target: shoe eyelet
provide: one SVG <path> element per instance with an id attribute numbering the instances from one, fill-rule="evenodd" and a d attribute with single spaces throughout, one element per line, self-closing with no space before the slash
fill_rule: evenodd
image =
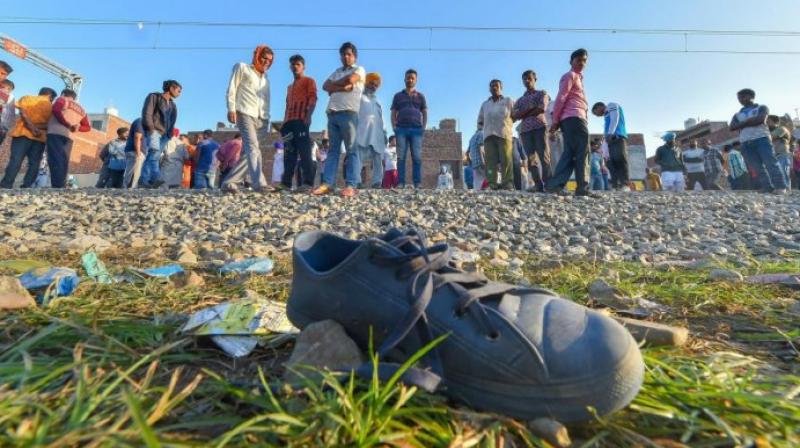
<path id="1" fill-rule="evenodd" d="M 490 342 L 494 342 L 500 339 L 501 335 L 499 331 L 494 331 L 494 332 L 487 334 L 486 337 Z"/>

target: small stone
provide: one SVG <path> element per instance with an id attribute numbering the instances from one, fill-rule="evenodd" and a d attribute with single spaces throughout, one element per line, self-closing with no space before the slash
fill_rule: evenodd
<path id="1" fill-rule="evenodd" d="M 193 288 L 191 287 L 197 288 L 201 287 L 205 285 L 205 281 L 203 277 L 199 274 L 193 271 L 185 271 L 174 275 L 172 278 L 176 286 L 180 288 Z"/>
<path id="2" fill-rule="evenodd" d="M 160 247 L 156 247 L 143 254 L 143 259 L 149 261 L 157 261 L 162 260 L 166 257 L 163 251 Z"/>
<path id="3" fill-rule="evenodd" d="M 713 281 L 725 281 L 733 283 L 739 283 L 744 281 L 744 278 L 742 274 L 736 271 L 725 269 L 713 269 L 709 274 L 709 279 Z"/>
<path id="4" fill-rule="evenodd" d="M 495 258 L 490 261 L 490 264 L 495 267 L 504 268 L 505 268 L 509 267 L 509 263 L 507 261 Z"/>
<path id="5" fill-rule="evenodd" d="M 787 309 L 787 312 L 795 315 L 800 316 L 800 300 L 798 300 Z"/>
<path id="6" fill-rule="evenodd" d="M 293 351 L 290 358 L 285 364 L 286 370 L 284 377 L 285 381 L 291 383 L 300 381 L 303 376 L 314 376 L 314 372 L 296 367 L 303 366 L 309 366 L 317 368 L 326 368 L 332 370 L 349 370 L 359 366 L 365 362 L 365 357 L 357 345 L 346 333 L 343 327 L 337 322 L 329 320 L 312 323 L 303 330 L 298 337 Z"/>
<path id="7" fill-rule="evenodd" d="M 590 284 L 588 289 L 590 297 L 596 299 L 612 298 L 617 297 L 617 290 L 602 279 L 596 279 Z"/>
<path id="8" fill-rule="evenodd" d="M 3 230 L 3 232 L 10 238 L 15 238 L 13 239 L 24 237 L 22 236 L 26 233 L 24 231 L 16 227 L 9 227 Z"/>
<path id="9" fill-rule="evenodd" d="M 579 257 L 584 256 L 588 254 L 588 249 L 582 246 L 571 246 L 566 250 L 567 255 L 574 257 Z"/>
<path id="10" fill-rule="evenodd" d="M 20 283 L 16 277 L 4 275 L 0 277 L 0 309 L 17 309 L 31 307 L 35 307 L 36 303 L 29 293 Z"/>
<path id="11" fill-rule="evenodd" d="M 720 246 L 717 246 L 712 249 L 712 252 L 717 255 L 724 255 L 728 254 L 729 251 L 724 247 Z"/>
<path id="12" fill-rule="evenodd" d="M 147 242 L 144 238 L 136 237 L 130 240 L 129 246 L 132 248 L 142 248 L 147 246 Z"/>
<path id="13" fill-rule="evenodd" d="M 480 249 L 480 253 L 488 258 L 495 258 L 495 254 L 500 250 L 500 243 L 496 241 L 486 242 L 481 244 Z"/>
<path id="14" fill-rule="evenodd" d="M 508 260 L 509 258 L 509 254 L 505 251 L 501 249 L 495 252 L 495 258 L 502 260 Z"/>
<path id="15" fill-rule="evenodd" d="M 548 418 L 540 418 L 530 421 L 529 421 L 527 425 L 532 434 L 543 439 L 552 446 L 559 448 L 568 448 L 572 443 L 567 428 L 559 422 Z"/>
<path id="16" fill-rule="evenodd" d="M 84 253 L 90 250 L 92 250 L 97 253 L 101 253 L 111 248 L 112 244 L 108 241 L 96 236 L 81 236 L 71 240 L 65 241 L 60 245 L 61 249 L 70 253 Z"/>
<path id="17" fill-rule="evenodd" d="M 682 346 L 687 342 L 689 334 L 688 329 L 681 327 L 674 327 L 649 321 L 645 321 L 626 318 L 616 317 L 615 319 L 623 325 L 631 334 L 637 342 L 643 342 L 651 346 L 670 346 L 677 347 Z"/>
<path id="18" fill-rule="evenodd" d="M 197 264 L 198 260 L 197 256 L 189 248 L 184 246 L 179 249 L 176 259 L 177 262 L 184 264 Z"/>

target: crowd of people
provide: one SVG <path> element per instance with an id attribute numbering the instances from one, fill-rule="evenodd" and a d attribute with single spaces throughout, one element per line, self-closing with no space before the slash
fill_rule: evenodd
<path id="1" fill-rule="evenodd" d="M 342 196 L 351 197 L 361 188 L 395 188 L 407 185 L 406 160 L 410 153 L 412 170 L 410 187 L 421 188 L 423 139 L 428 117 L 427 98 L 416 89 L 418 74 L 413 68 L 405 72 L 405 87 L 394 95 L 388 120 L 394 135 L 388 136 L 382 106 L 376 95 L 382 84 L 381 75 L 357 64 L 358 50 L 350 41 L 339 47 L 340 66 L 323 82 L 322 90 L 327 93 L 327 138 L 318 142 L 311 139 L 310 128 L 318 100 L 317 82 L 305 74 L 305 59 L 299 54 L 288 58 L 293 80 L 287 88 L 285 110 L 273 162 L 272 185 L 265 180 L 260 143 L 269 131 L 271 90 L 268 74 L 275 56 L 266 44 L 256 47 L 251 62 L 234 65 L 226 93 L 227 119 L 239 131 L 233 139 L 219 143 L 210 129 L 191 138 L 176 128 L 181 83 L 165 80 L 160 91 L 146 96 L 141 114 L 101 150 L 102 169 L 96 186 L 100 188 L 219 188 L 232 193 L 244 187 L 259 191 L 292 191 L 323 195 L 337 191 L 340 158 L 344 158 Z M 465 185 L 472 189 L 511 189 L 565 194 L 568 180 L 575 180 L 575 196 L 597 196 L 593 191 L 613 189 L 627 191 L 632 188 L 628 158 L 628 138 L 624 111 L 620 104 L 597 102 L 590 109 L 583 83 L 589 53 L 580 48 L 570 55 L 570 70 L 561 77 L 555 99 L 537 85 L 537 74 L 531 69 L 521 74 L 525 93 L 517 100 L 503 95 L 503 82 L 496 78 L 489 83 L 489 98 L 480 106 L 476 129 L 465 156 Z M 758 189 L 783 193 L 796 181 L 800 160 L 800 150 L 793 151 L 792 122 L 769 114 L 768 107 L 755 103 L 754 91 L 746 88 L 737 94 L 743 108 L 733 117 L 729 129 L 739 132 L 740 141 L 717 150 L 708 140 L 676 142 L 675 133 L 667 133 L 655 156 L 658 171 L 648 169 L 645 184 L 650 190 L 717 189 Z M 43 88 L 36 94 L 14 100 L 11 65 L 0 60 L 0 144 L 7 134 L 12 139 L 10 157 L 0 187 L 11 188 L 25 159 L 29 163 L 21 187 L 34 187 L 41 167 L 46 164 L 52 188 L 66 188 L 73 134 L 90 130 L 88 119 L 73 90 L 65 89 L 59 95 L 51 88 Z M 604 138 L 590 141 L 588 112 L 604 120 Z M 442 169 L 439 186 L 452 189 L 452 174 Z"/>

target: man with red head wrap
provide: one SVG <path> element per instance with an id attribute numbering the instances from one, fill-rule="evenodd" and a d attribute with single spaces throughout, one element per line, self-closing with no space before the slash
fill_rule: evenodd
<path id="1" fill-rule="evenodd" d="M 267 45 L 260 45 L 255 49 L 252 64 L 239 63 L 234 66 L 227 92 L 227 100 L 228 120 L 236 125 L 242 136 L 243 146 L 242 154 L 238 162 L 222 182 L 221 187 L 228 191 L 235 191 L 248 178 L 255 191 L 265 191 L 272 188 L 263 183 L 262 160 L 259 144 L 259 135 L 266 135 L 269 131 L 270 86 L 266 72 L 273 63 L 274 52 Z"/>

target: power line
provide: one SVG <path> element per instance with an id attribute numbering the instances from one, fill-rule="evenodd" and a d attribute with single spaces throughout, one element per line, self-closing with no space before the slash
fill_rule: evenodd
<path id="1" fill-rule="evenodd" d="M 800 31 L 776 30 L 751 30 L 676 28 L 602 28 L 580 27 L 500 27 L 449 25 L 406 25 L 303 23 L 243 22 L 215 21 L 138 20 L 124 19 L 57 18 L 12 16 L 0 16 L 0 24 L 39 25 L 96 26 L 149 26 L 172 27 L 247 27 L 270 28 L 288 28 L 395 30 L 443 31 L 495 32 L 581 33 L 624 34 L 679 35 L 754 36 L 769 37 L 800 37 Z"/>
<path id="2" fill-rule="evenodd" d="M 252 46 L 128 46 L 37 46 L 30 48 L 42 51 L 183 51 L 247 51 L 252 50 Z M 361 47 L 360 51 L 389 52 L 422 52 L 445 53 L 568 53 L 574 51 L 574 48 L 566 49 L 524 48 L 520 49 L 510 48 L 452 48 L 420 47 L 416 48 L 388 47 Z M 721 54 L 744 55 L 800 55 L 800 50 L 775 51 L 710 49 L 705 50 L 683 49 L 589 49 L 590 53 L 625 54 Z M 274 51 L 338 51 L 338 47 L 277 48 L 273 47 Z"/>

